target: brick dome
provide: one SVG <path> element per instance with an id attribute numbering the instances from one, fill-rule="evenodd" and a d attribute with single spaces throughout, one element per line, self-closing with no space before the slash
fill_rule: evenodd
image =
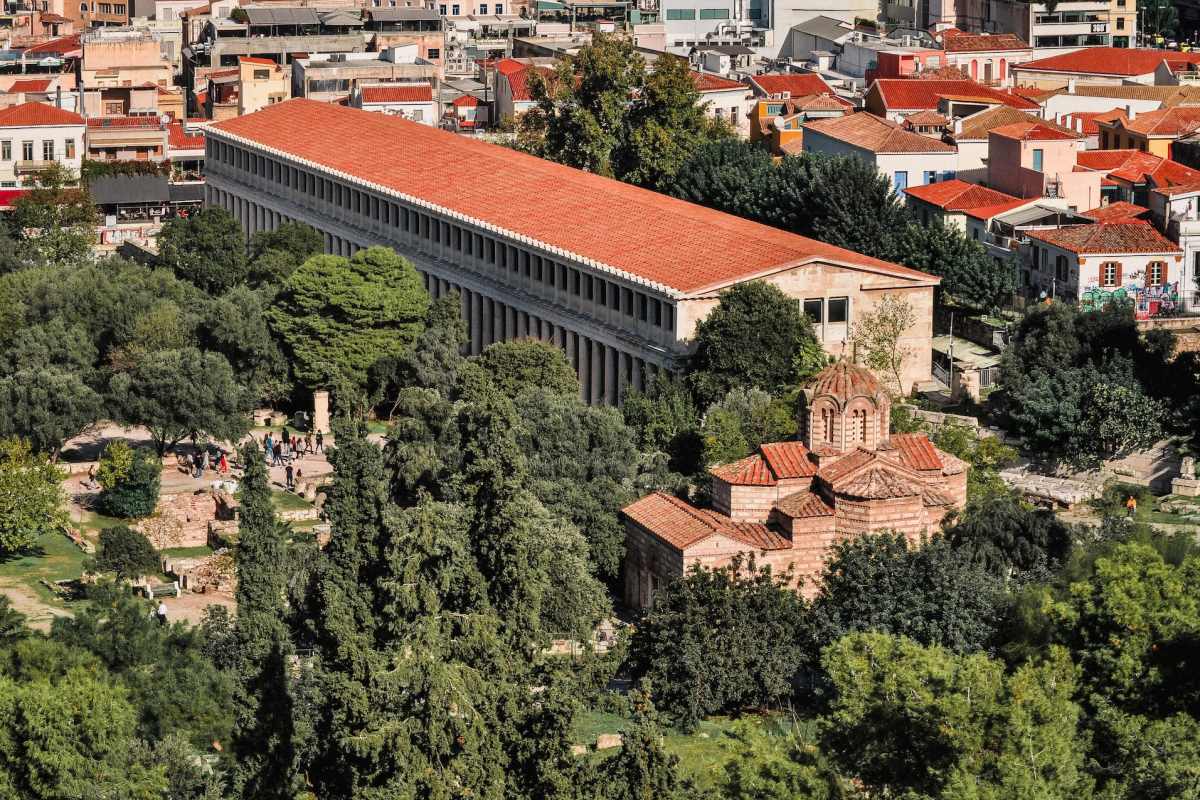
<path id="1" fill-rule="evenodd" d="M 869 370 L 843 359 L 839 360 L 816 375 L 809 386 L 807 394 L 813 399 L 830 395 L 843 406 L 856 397 L 878 398 L 881 393 L 886 394 L 883 386 L 875 375 Z"/>

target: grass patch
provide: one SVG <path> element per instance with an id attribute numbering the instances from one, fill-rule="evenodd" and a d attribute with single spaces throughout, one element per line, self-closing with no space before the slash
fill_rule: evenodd
<path id="1" fill-rule="evenodd" d="M 307 510 L 312 508 L 312 504 L 305 500 L 301 496 L 291 492 L 281 491 L 272 491 L 272 503 L 277 511 L 292 511 Z"/>
<path id="2" fill-rule="evenodd" d="M 205 545 L 205 546 L 188 547 L 170 548 L 166 548 L 160 551 L 161 555 L 177 558 L 196 558 L 210 555 L 214 552 L 212 548 Z"/>
<path id="3" fill-rule="evenodd" d="M 132 520 L 117 518 L 91 511 L 84 511 L 80 520 L 76 522 L 73 514 L 71 522 L 85 531 L 93 531 L 97 532 L 104 529 L 124 525 L 131 525 L 136 521 Z"/>
<path id="4" fill-rule="evenodd" d="M 36 586 L 38 580 L 43 578 L 51 581 L 78 578 L 82 571 L 82 564 L 87 555 L 62 534 L 51 533 L 43 535 L 26 553 L 12 555 L 0 562 L 0 579 L 7 579 Z"/>
<path id="5" fill-rule="evenodd" d="M 390 422 L 379 420 L 372 420 L 367 422 L 367 432 L 375 434 L 386 434 L 390 427 Z"/>
<path id="6" fill-rule="evenodd" d="M 786 747 L 785 735 L 792 724 L 781 715 L 762 717 L 749 716 L 739 720 L 723 717 L 715 717 L 702 721 L 694 732 L 686 733 L 669 728 L 664 731 L 664 749 L 679 758 L 679 770 L 682 777 L 691 779 L 702 789 L 714 788 L 722 777 L 726 763 L 734 756 L 734 729 L 739 724 L 760 724 L 766 726 L 772 741 L 777 741 L 780 748 Z M 630 724 L 628 720 L 616 714 L 602 711 L 587 711 L 577 715 L 573 723 L 572 741 L 593 747 L 598 735 L 619 732 Z M 618 752 L 618 747 L 591 754 L 591 758 L 602 761 Z"/>

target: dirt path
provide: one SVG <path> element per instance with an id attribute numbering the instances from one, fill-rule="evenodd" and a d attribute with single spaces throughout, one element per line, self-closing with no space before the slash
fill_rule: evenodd
<path id="1" fill-rule="evenodd" d="M 32 628 L 43 632 L 48 631 L 54 618 L 64 616 L 72 616 L 70 612 L 47 604 L 27 587 L 3 581 L 0 585 L 0 593 L 8 598 L 14 610 L 26 615 L 28 625 Z"/>

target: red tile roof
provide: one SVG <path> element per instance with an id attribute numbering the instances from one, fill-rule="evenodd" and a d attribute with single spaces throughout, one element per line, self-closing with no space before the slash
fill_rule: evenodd
<path id="1" fill-rule="evenodd" d="M 875 81 L 869 91 L 877 91 L 885 107 L 890 111 L 913 109 L 936 109 L 943 96 L 1004 105 L 1015 108 L 1032 110 L 1039 108 L 1038 104 L 1019 96 L 983 86 L 969 79 L 881 79 Z"/>
<path id="2" fill-rule="evenodd" d="M 816 471 L 815 465 L 809 457 L 809 451 L 800 441 L 784 441 L 786 442 L 765 443 L 760 446 L 760 452 L 777 479 L 788 479 L 812 476 Z"/>
<path id="3" fill-rule="evenodd" d="M 1086 150 L 1076 153 L 1076 162 L 1078 166 L 1093 170 L 1106 172 L 1117 168 L 1128 161 L 1132 157 L 1140 153 L 1140 151 L 1129 149 L 1117 149 L 1113 150 Z"/>
<path id="4" fill-rule="evenodd" d="M 1009 33 L 986 35 L 966 34 L 960 33 L 946 36 L 944 31 L 944 48 L 947 53 L 976 52 L 985 52 L 1005 50 L 1027 50 L 1031 47 L 1017 35 Z"/>
<path id="5" fill-rule="evenodd" d="M 528 67 L 520 70 L 504 73 L 500 73 L 506 77 L 509 83 L 511 96 L 514 101 L 532 101 L 531 82 L 532 76 L 536 72 L 541 74 L 545 79 L 550 80 L 555 74 L 553 70 L 545 67 Z"/>
<path id="6" fill-rule="evenodd" d="M 829 505 L 819 493 L 811 490 L 806 490 L 791 494 L 778 501 L 775 505 L 781 512 L 793 519 L 832 516 L 835 509 Z"/>
<path id="7" fill-rule="evenodd" d="M 839 458 L 831 464 L 822 467 L 818 472 L 819 477 L 832 484 L 849 475 L 860 468 L 878 458 L 876 453 L 858 447 L 853 451 Z"/>
<path id="8" fill-rule="evenodd" d="M 1087 137 L 1099 134 L 1099 122 L 1111 122 L 1117 120 L 1124 120 L 1128 117 L 1123 109 L 1114 108 L 1110 110 L 1101 112 L 1074 112 L 1063 115 L 1060 121 L 1062 125 L 1073 130 L 1077 130 L 1076 123 L 1082 121 L 1082 128 L 1081 133 Z"/>
<path id="9" fill-rule="evenodd" d="M 837 494 L 859 499 L 873 500 L 911 497 L 922 493 L 922 487 L 915 481 L 908 479 L 893 468 L 879 462 L 848 480 L 834 485 L 834 490 Z"/>
<path id="10" fill-rule="evenodd" d="M 875 375 L 868 369 L 842 358 L 820 371 L 804 389 L 806 394 L 814 398 L 831 396 L 843 404 L 856 397 L 875 397 L 884 392 L 883 386 Z"/>
<path id="11" fill-rule="evenodd" d="M 761 550 L 790 549 L 790 540 L 761 524 L 738 522 L 710 510 L 697 508 L 673 496 L 658 491 L 636 501 L 621 511 L 625 516 L 679 551 L 683 551 L 714 535 L 722 535 Z"/>
<path id="12" fill-rule="evenodd" d="M 757 75 L 750 78 L 751 84 L 756 87 L 767 96 L 784 94 L 790 97 L 796 97 L 815 94 L 833 94 L 833 89 L 816 73 L 790 73 L 788 74 L 767 74 Z"/>
<path id="13" fill-rule="evenodd" d="M 950 212 L 1024 201 L 996 190 L 955 179 L 937 183 L 907 188 L 904 193 L 921 201 Z"/>
<path id="14" fill-rule="evenodd" d="M 48 79 L 21 79 L 14 82 L 7 90 L 8 93 L 35 93 L 44 92 L 50 87 L 52 80 Z"/>
<path id="15" fill-rule="evenodd" d="M 433 102 L 432 85 L 426 84 L 410 84 L 408 85 L 380 86 L 366 87 L 362 88 L 362 102 L 367 103 L 376 103 Z"/>
<path id="16" fill-rule="evenodd" d="M 943 469 L 943 463 L 936 450 L 926 435 L 921 433 L 912 433 L 908 434 L 893 434 L 885 444 L 886 449 L 897 451 L 902 464 L 912 469 L 919 470 L 939 470 Z"/>
<path id="17" fill-rule="evenodd" d="M 939 280 L 933 276 L 596 175 L 400 118 L 295 98 L 209 127 L 205 135 L 232 138 L 281 154 L 285 154 L 419 201 L 434 209 L 445 209 L 511 236 L 524 237 L 546 248 L 589 261 L 634 281 L 684 295 L 711 290 L 811 261 L 831 262 L 932 286 Z M 445 180 L 445 176 L 470 168 L 473 178 L 468 184 Z"/>
<path id="18" fill-rule="evenodd" d="M 1030 121 L 1009 124 L 992 129 L 991 133 L 1006 138 L 1022 141 L 1047 141 L 1068 140 L 1081 138 L 1080 134 L 1064 130 L 1058 126 L 1052 127 L 1040 121 Z"/>
<path id="19" fill-rule="evenodd" d="M 117 117 L 93 117 L 87 118 L 86 123 L 89 128 L 161 128 L 160 119 L 156 116 L 121 116 Z"/>
<path id="20" fill-rule="evenodd" d="M 1200 107 L 1190 106 L 1175 106 L 1154 111 L 1139 113 L 1134 119 L 1130 120 L 1123 117 L 1112 122 L 1111 127 L 1141 134 L 1148 137 L 1169 137 L 1174 138 L 1192 133 L 1200 128 Z"/>
<path id="21" fill-rule="evenodd" d="M 23 53 L 27 55 L 32 54 L 53 54 L 62 55 L 77 50 L 81 47 L 81 39 L 80 34 L 73 34 L 73 35 L 52 40 L 38 44 L 28 48 Z"/>
<path id="22" fill-rule="evenodd" d="M 1034 202 L 1039 198 L 1031 198 L 1021 199 L 1017 198 L 1009 201 L 995 204 L 964 209 L 964 215 L 980 220 L 988 221 L 999 215 Z"/>
<path id="23" fill-rule="evenodd" d="M 1033 70 L 1047 72 L 1112 75 L 1127 77 L 1145 75 L 1153 72 L 1162 61 L 1166 60 L 1171 63 L 1200 63 L 1200 53 L 1184 53 L 1152 49 L 1089 47 L 1062 54 L 1013 65 L 1013 70 Z"/>
<path id="24" fill-rule="evenodd" d="M 168 145 L 171 150 L 203 150 L 205 146 L 205 136 L 201 133 L 189 134 L 181 122 L 171 122 L 168 127 Z"/>
<path id="25" fill-rule="evenodd" d="M 248 63 L 279 68 L 280 66 L 278 63 L 268 58 L 249 56 L 239 56 L 238 59 L 239 63 Z"/>
<path id="26" fill-rule="evenodd" d="M 1072 226 L 1055 229 L 1038 230 L 1032 229 L 1025 231 L 1026 236 L 1078 254 L 1162 254 L 1183 252 L 1177 245 L 1164 237 L 1152 226 L 1144 223 L 1116 223 Z"/>
<path id="27" fill-rule="evenodd" d="M 454 99 L 451 104 L 458 107 L 474 107 L 480 105 L 480 100 L 474 96 L 469 94 L 466 94 Z"/>
<path id="28" fill-rule="evenodd" d="M 758 452 L 742 459 L 729 463 L 712 466 L 708 471 L 713 475 L 729 484 L 743 486 L 774 486 L 777 482 L 767 462 Z"/>
<path id="29" fill-rule="evenodd" d="M 1082 151 L 1077 154 L 1077 165 L 1087 170 L 1105 172 L 1108 177 L 1122 180 L 1131 183 L 1150 183 L 1157 187 L 1186 184 L 1200 181 L 1200 171 L 1146 152 L 1134 150 Z"/>
<path id="30" fill-rule="evenodd" d="M 1132 223 L 1142 221 L 1150 214 L 1149 209 L 1124 201 L 1118 201 L 1082 213 L 1079 215 L 1103 224 L 1124 223 Z"/>
<path id="31" fill-rule="evenodd" d="M 908 115 L 904 117 L 903 122 L 906 126 L 945 126 L 950 121 L 947 117 L 933 110 L 926 109 Z"/>
<path id="32" fill-rule="evenodd" d="M 829 137 L 874 153 L 953 153 L 957 148 L 940 140 L 912 132 L 902 126 L 866 112 L 861 112 L 838 117 L 819 119 L 808 122 L 802 127 L 807 131 L 814 131 Z"/>
<path id="33" fill-rule="evenodd" d="M 26 102 L 0 110 L 0 127 L 24 127 L 74 125 L 84 125 L 84 119 L 81 115 L 55 107 L 46 103 L 36 102 Z"/>
<path id="34" fill-rule="evenodd" d="M 692 70 L 691 74 L 697 89 L 700 93 L 709 92 L 739 90 L 747 90 L 749 87 L 742 83 L 709 73 L 704 73 Z"/>

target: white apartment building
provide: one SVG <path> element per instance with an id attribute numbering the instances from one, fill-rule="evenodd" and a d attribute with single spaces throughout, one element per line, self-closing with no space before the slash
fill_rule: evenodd
<path id="1" fill-rule="evenodd" d="M 81 115 L 43 103 L 29 102 L 0 110 L 0 187 L 13 188 L 29 182 L 37 173 L 56 162 L 78 175 L 82 161 L 86 123 Z"/>
<path id="2" fill-rule="evenodd" d="M 831 355 L 845 352 L 849 326 L 887 295 L 899 295 L 911 303 L 918 320 L 900 341 L 914 354 L 904 373 L 906 388 L 930 376 L 933 293 L 936 277 L 500 147 L 390 116 L 298 99 L 211 126 L 206 132 L 206 203 L 231 210 L 249 235 L 291 220 L 305 222 L 323 233 L 327 252 L 344 255 L 372 245 L 388 245 L 413 262 L 433 297 L 458 290 L 473 354 L 494 342 L 532 336 L 561 346 L 578 372 L 585 401 L 616 404 L 627 386 L 642 387 L 648 375 L 679 368 L 698 322 L 717 304 L 721 290 L 747 280 L 766 280 L 819 313 L 817 331 Z"/>

